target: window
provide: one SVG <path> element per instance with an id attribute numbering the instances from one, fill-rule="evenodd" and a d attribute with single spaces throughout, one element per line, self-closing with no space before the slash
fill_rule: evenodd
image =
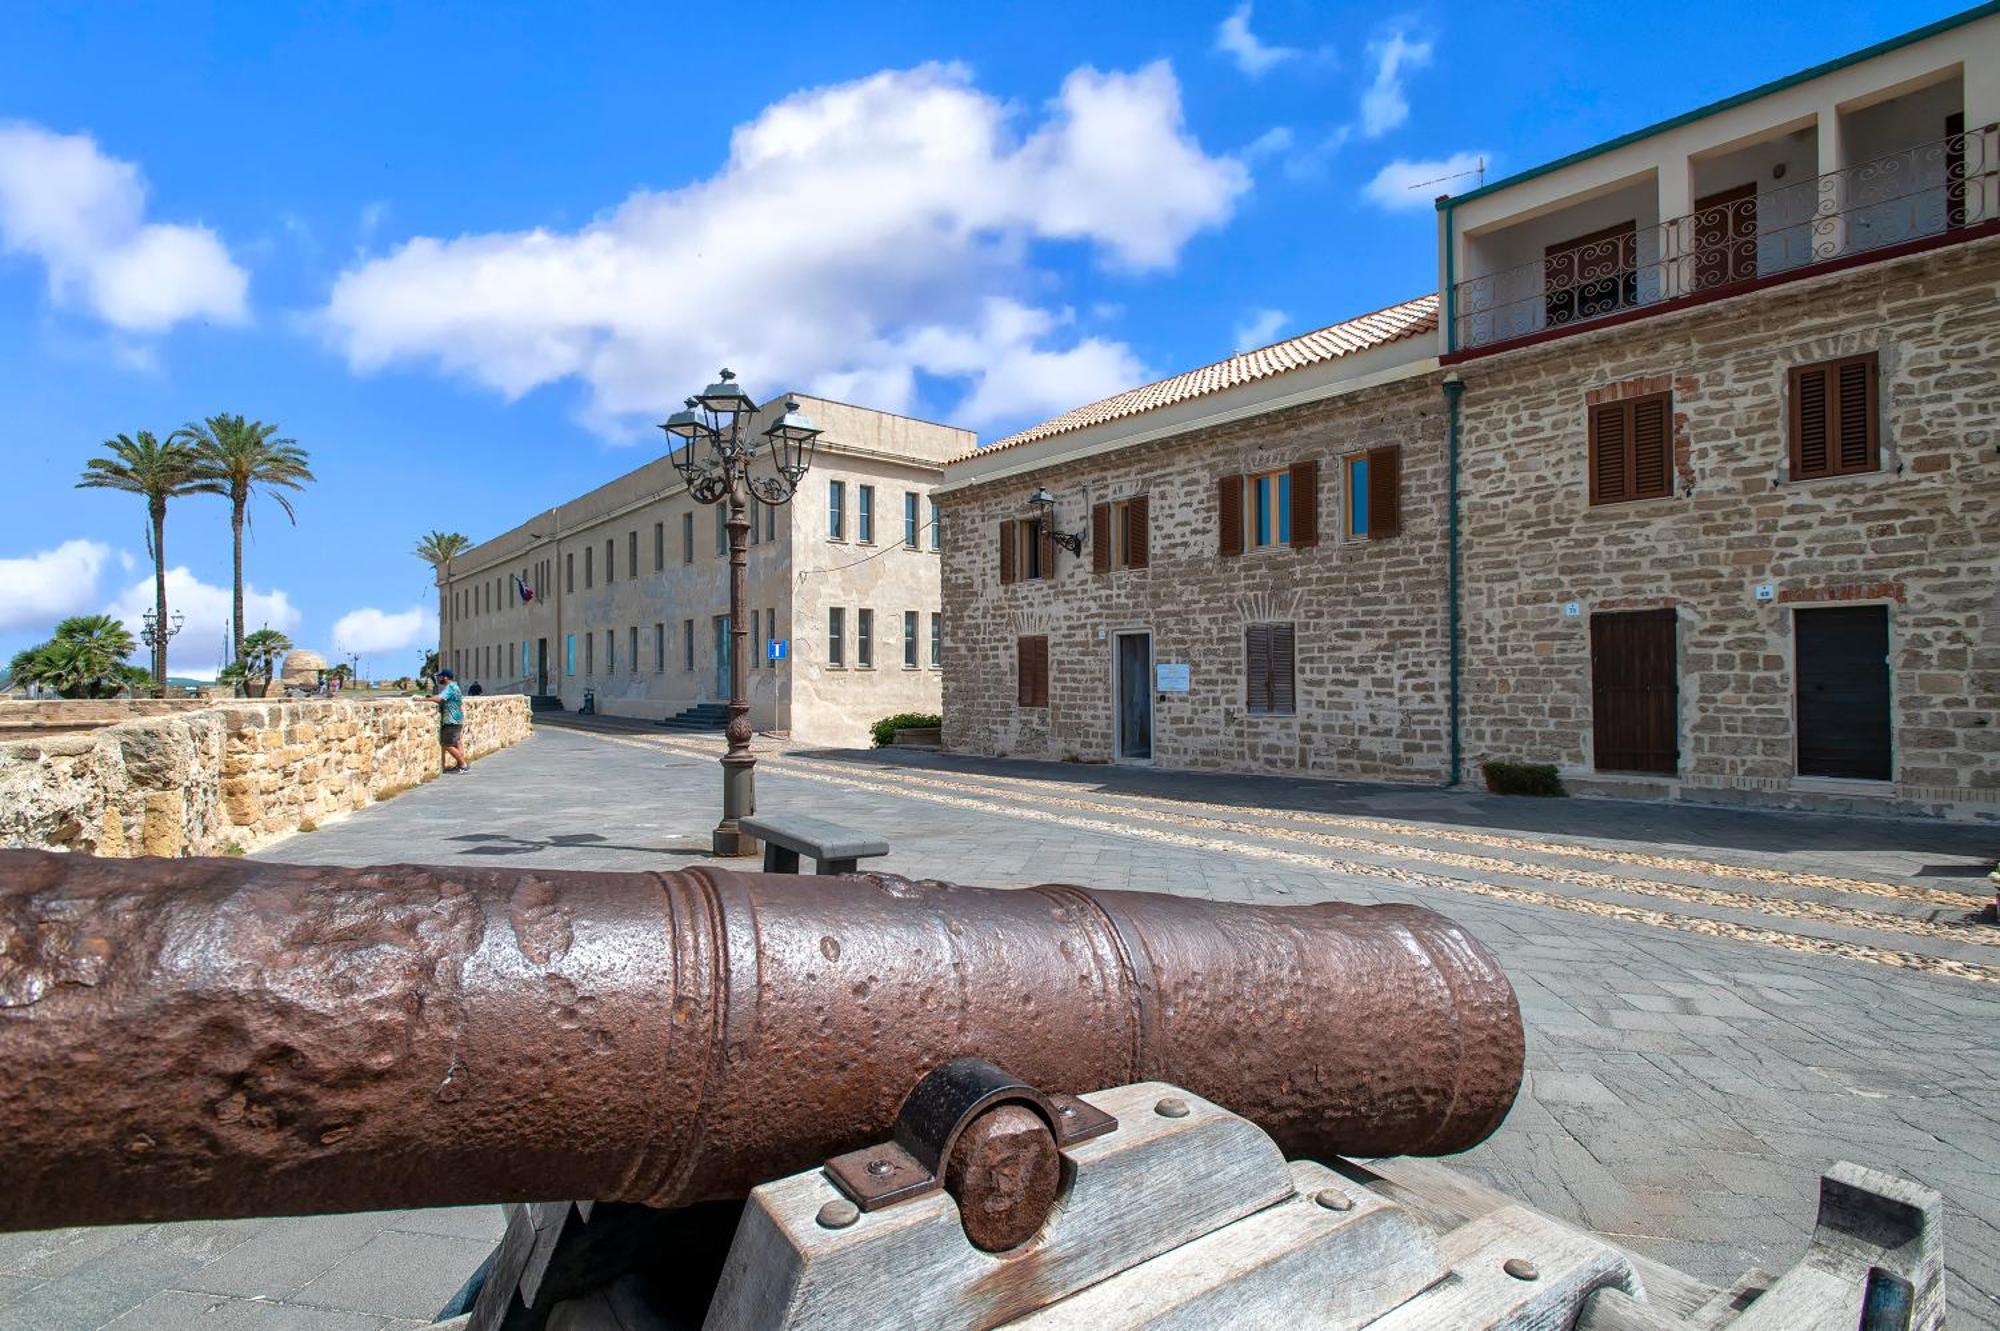
<path id="1" fill-rule="evenodd" d="M 654 629 L 655 667 L 656 673 L 664 674 L 665 670 L 665 627 L 663 622 L 656 622 Z"/>
<path id="2" fill-rule="evenodd" d="M 1102 502 L 1093 506 L 1091 532 L 1093 572 L 1103 573 L 1115 568 L 1147 567 L 1149 555 L 1149 499 L 1142 495 L 1123 500 Z"/>
<path id="3" fill-rule="evenodd" d="M 683 560 L 684 564 L 691 564 L 694 560 L 694 514 L 690 511 L 683 514 L 682 530 Z"/>
<path id="4" fill-rule="evenodd" d="M 615 673 L 615 629 L 605 629 L 606 654 L 605 673 L 608 676 Z"/>
<path id="5" fill-rule="evenodd" d="M 1225 556 L 1241 555 L 1248 549 L 1288 546 L 1297 548 L 1317 545 L 1318 462 L 1305 460 L 1286 469 L 1247 476 L 1234 475 L 1219 477 L 1218 492 L 1219 553 Z"/>
<path id="6" fill-rule="evenodd" d="M 1871 354 L 1795 368 L 1789 373 L 1790 475 L 1795 480 L 1878 471 L 1880 464 L 1880 450 L 1877 389 L 1878 356 Z"/>
<path id="7" fill-rule="evenodd" d="M 920 543 L 919 509 L 919 496 L 914 492 L 904 492 L 904 544 L 911 549 L 918 548 Z"/>
<path id="8" fill-rule="evenodd" d="M 1017 706 L 1024 708 L 1046 708 L 1048 704 L 1049 671 L 1048 666 L 1048 640 L 1046 636 L 1025 636 L 1017 639 Z"/>
<path id="9" fill-rule="evenodd" d="M 588 590 L 594 583 L 594 548 L 586 546 L 585 550 L 584 573 L 584 585 Z"/>
<path id="10" fill-rule="evenodd" d="M 1637 304 L 1637 247 L 1635 222 L 1629 221 L 1544 248 L 1545 325 L 1552 327 L 1611 313 Z"/>
<path id="11" fill-rule="evenodd" d="M 916 668 L 919 664 L 919 613 L 912 610 L 904 612 L 903 620 L 904 658 L 903 662 L 906 668 Z"/>
<path id="12" fill-rule="evenodd" d="M 872 668 L 873 663 L 872 642 L 873 614 L 872 609 L 863 608 L 857 610 L 856 623 L 856 665 L 861 668 Z"/>
<path id="13" fill-rule="evenodd" d="M 639 627 L 635 625 L 629 627 L 628 647 L 629 670 L 636 675 L 640 671 L 639 634 Z"/>
<path id="14" fill-rule="evenodd" d="M 585 658 L 585 672 L 586 676 L 594 675 L 595 671 L 595 632 L 586 632 L 584 636 Z"/>
<path id="15" fill-rule="evenodd" d="M 605 541 L 605 564 L 604 575 L 607 585 L 614 581 L 615 576 L 614 567 L 615 541 L 608 537 Z"/>
<path id="16" fill-rule="evenodd" d="M 831 666 L 840 666 L 844 664 L 844 608 L 836 607 L 828 609 L 827 663 Z"/>
<path id="17" fill-rule="evenodd" d="M 845 483 L 838 480 L 829 480 L 828 485 L 828 539 L 837 540 L 845 540 Z"/>
<path id="18" fill-rule="evenodd" d="M 942 615 L 934 612 L 930 617 L 930 666 L 942 667 L 941 638 Z"/>
<path id="19" fill-rule="evenodd" d="M 628 532 L 628 577 L 637 578 L 639 569 L 639 534 L 636 529 Z"/>
<path id="20" fill-rule="evenodd" d="M 565 554 L 566 592 L 574 593 L 576 588 L 574 552 Z"/>
<path id="21" fill-rule="evenodd" d="M 1290 715 L 1295 713 L 1295 641 L 1294 624 L 1249 624 L 1245 630 L 1246 656 L 1246 710 L 1253 715 Z"/>
<path id="22" fill-rule="evenodd" d="M 1347 535 L 1351 538 L 1383 539 L 1398 534 L 1400 517 L 1400 449 L 1392 446 L 1352 455 L 1345 459 L 1347 498 Z"/>
<path id="23" fill-rule="evenodd" d="M 565 636 L 565 673 L 573 676 L 576 672 L 575 634 L 571 633 Z"/>
<path id="24" fill-rule="evenodd" d="M 862 543 L 873 543 L 874 532 L 873 521 L 873 512 L 874 486 L 865 484 L 858 487 L 857 500 L 857 540 Z"/>
<path id="25" fill-rule="evenodd" d="M 765 624 L 767 637 L 767 641 L 776 640 L 777 633 L 776 608 L 766 610 Z M 769 668 L 776 669 L 777 661 L 769 659 L 768 649 L 764 654 Z"/>
<path id="26" fill-rule="evenodd" d="M 727 506 L 719 502 L 712 506 L 715 517 L 716 552 L 719 556 L 728 554 L 729 540 L 727 528 Z"/>
<path id="27" fill-rule="evenodd" d="M 1591 406 L 1589 410 L 1589 503 L 1600 505 L 1671 496 L 1673 491 L 1669 437 L 1671 394 L 1662 393 Z"/>
<path id="28" fill-rule="evenodd" d="M 664 570 L 664 526 L 664 522 L 655 522 L 653 533 L 653 555 L 655 571 L 659 572 Z"/>
<path id="29" fill-rule="evenodd" d="M 929 504 L 930 526 L 930 549 L 935 550 L 940 550 L 941 528 L 941 522 L 937 503 L 933 500 Z"/>
<path id="30" fill-rule="evenodd" d="M 684 669 L 691 673 L 695 668 L 694 621 L 688 618 L 684 623 Z"/>
<path id="31" fill-rule="evenodd" d="M 762 639 L 761 612 L 753 608 L 750 641 L 750 647 L 753 654 L 748 664 L 748 668 L 753 669 L 758 668 L 759 660 L 763 654 Z"/>
<path id="32" fill-rule="evenodd" d="M 1022 579 L 1032 580 L 1052 577 L 1055 563 L 1055 545 L 1051 528 L 1045 528 L 1036 518 L 1003 521 L 1000 528 L 1000 576 L 1003 585 Z"/>
<path id="33" fill-rule="evenodd" d="M 765 541 L 776 541 L 776 506 L 765 506 L 764 513 Z"/>
<path id="34" fill-rule="evenodd" d="M 763 526 L 761 511 L 765 506 L 753 502 L 748 507 L 749 528 L 749 541 L 752 546 L 760 545 Z"/>
<path id="35" fill-rule="evenodd" d="M 530 643 L 524 639 L 521 645 L 521 660 L 520 675 L 525 680 L 530 676 Z"/>

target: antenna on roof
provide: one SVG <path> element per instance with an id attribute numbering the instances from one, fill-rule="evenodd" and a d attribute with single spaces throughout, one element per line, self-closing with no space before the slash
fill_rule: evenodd
<path id="1" fill-rule="evenodd" d="M 1483 186 L 1486 169 L 1485 159 L 1482 154 L 1477 160 L 1476 168 L 1415 183 L 1406 188 L 1413 190 L 1419 189 L 1476 174 L 1479 179 L 1479 184 Z"/>

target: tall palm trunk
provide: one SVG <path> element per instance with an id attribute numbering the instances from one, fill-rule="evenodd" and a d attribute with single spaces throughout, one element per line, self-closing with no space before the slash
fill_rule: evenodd
<path id="1" fill-rule="evenodd" d="M 248 496 L 246 487 L 232 490 L 233 585 L 232 659 L 241 661 L 244 636 L 244 610 L 245 590 L 243 566 L 243 533 Z"/>
<path id="2" fill-rule="evenodd" d="M 166 505 L 164 498 L 155 500 L 150 504 L 156 584 L 153 660 L 156 694 L 164 697 L 167 685 L 167 645 L 169 636 L 164 547 L 164 528 Z"/>

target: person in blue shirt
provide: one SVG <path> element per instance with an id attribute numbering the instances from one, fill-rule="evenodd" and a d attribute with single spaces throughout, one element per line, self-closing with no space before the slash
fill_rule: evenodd
<path id="1" fill-rule="evenodd" d="M 438 702 L 440 710 L 440 742 L 445 754 L 455 761 L 456 765 L 442 769 L 448 773 L 463 773 L 468 764 L 462 746 L 462 732 L 464 720 L 463 697 L 452 670 L 445 669 L 438 672 L 439 687 L 437 693 L 427 700 Z"/>

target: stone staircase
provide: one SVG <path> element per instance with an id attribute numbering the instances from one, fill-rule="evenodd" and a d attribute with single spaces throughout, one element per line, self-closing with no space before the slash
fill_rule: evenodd
<path id="1" fill-rule="evenodd" d="M 674 731 L 706 733 L 719 732 L 725 729 L 727 720 L 727 708 L 725 704 L 711 702 L 698 704 L 660 722 L 661 727 Z"/>
<path id="2" fill-rule="evenodd" d="M 536 713 L 547 712 L 564 711 L 564 705 L 559 695 L 543 694 L 532 694 L 530 698 L 531 711 Z"/>

